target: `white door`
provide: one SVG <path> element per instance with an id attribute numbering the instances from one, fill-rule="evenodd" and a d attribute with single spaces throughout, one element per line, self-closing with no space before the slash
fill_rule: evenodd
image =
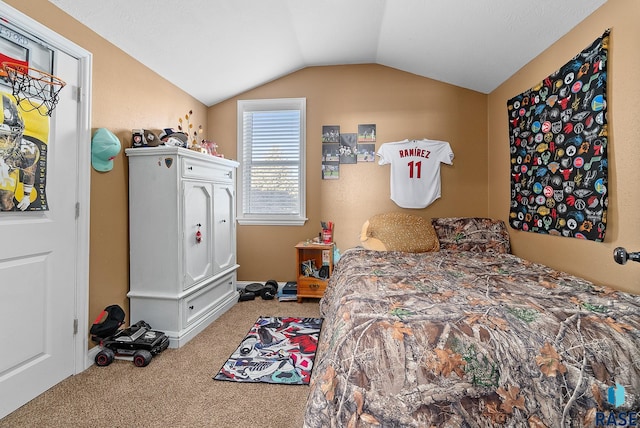
<path id="1" fill-rule="evenodd" d="M 0 418 L 6 415 L 72 374 L 76 371 L 78 339 L 74 334 L 74 322 L 77 318 L 77 270 L 76 261 L 79 238 L 76 215 L 79 188 L 78 165 L 84 162 L 78 159 L 79 138 L 79 104 L 77 99 L 80 71 L 79 60 L 57 50 L 54 59 L 54 72 L 68 84 L 60 91 L 60 101 L 50 120 L 46 175 L 46 193 L 49 211 L 0 212 Z"/>

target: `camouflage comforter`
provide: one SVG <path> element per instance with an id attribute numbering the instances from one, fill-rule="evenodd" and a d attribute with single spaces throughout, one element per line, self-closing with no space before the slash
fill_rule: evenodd
<path id="1" fill-rule="evenodd" d="M 444 251 L 429 253 L 376 252 L 357 248 L 345 252 L 336 267 L 321 305 L 321 313 L 325 318 L 305 416 L 305 427 L 484 427 L 502 426 L 561 427 L 595 426 L 595 422 L 621 413 L 640 410 L 640 297 L 599 286 L 579 278 L 505 254 Z"/>

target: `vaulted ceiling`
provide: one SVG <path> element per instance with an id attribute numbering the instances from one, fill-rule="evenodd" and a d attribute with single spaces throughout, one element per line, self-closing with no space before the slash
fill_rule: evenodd
<path id="1" fill-rule="evenodd" d="M 376 63 L 484 93 L 489 93 L 601 6 L 605 0 L 267 0 L 48 0 L 133 57 L 206 105 L 212 105 L 305 67 L 344 64 Z"/>

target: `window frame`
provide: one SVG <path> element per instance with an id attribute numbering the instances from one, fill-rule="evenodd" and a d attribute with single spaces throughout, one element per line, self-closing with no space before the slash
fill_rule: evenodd
<path id="1" fill-rule="evenodd" d="M 306 98 L 278 98 L 276 99 L 250 99 L 237 101 L 237 154 L 240 165 L 237 176 L 237 220 L 239 225 L 269 225 L 302 226 L 308 219 L 306 215 Z M 278 110 L 300 110 L 299 171 L 299 214 L 245 214 L 244 203 L 245 164 L 244 159 L 244 112 L 271 111 Z"/>

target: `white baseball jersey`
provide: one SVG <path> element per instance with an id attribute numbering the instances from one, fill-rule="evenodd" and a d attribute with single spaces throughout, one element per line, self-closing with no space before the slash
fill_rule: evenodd
<path id="1" fill-rule="evenodd" d="M 405 208 L 425 208 L 441 196 L 440 163 L 452 164 L 454 155 L 448 142 L 429 140 L 407 140 L 382 144 L 377 153 L 379 157 L 379 165 L 391 164 L 390 181 L 390 187 L 391 199 L 399 206 Z"/>

